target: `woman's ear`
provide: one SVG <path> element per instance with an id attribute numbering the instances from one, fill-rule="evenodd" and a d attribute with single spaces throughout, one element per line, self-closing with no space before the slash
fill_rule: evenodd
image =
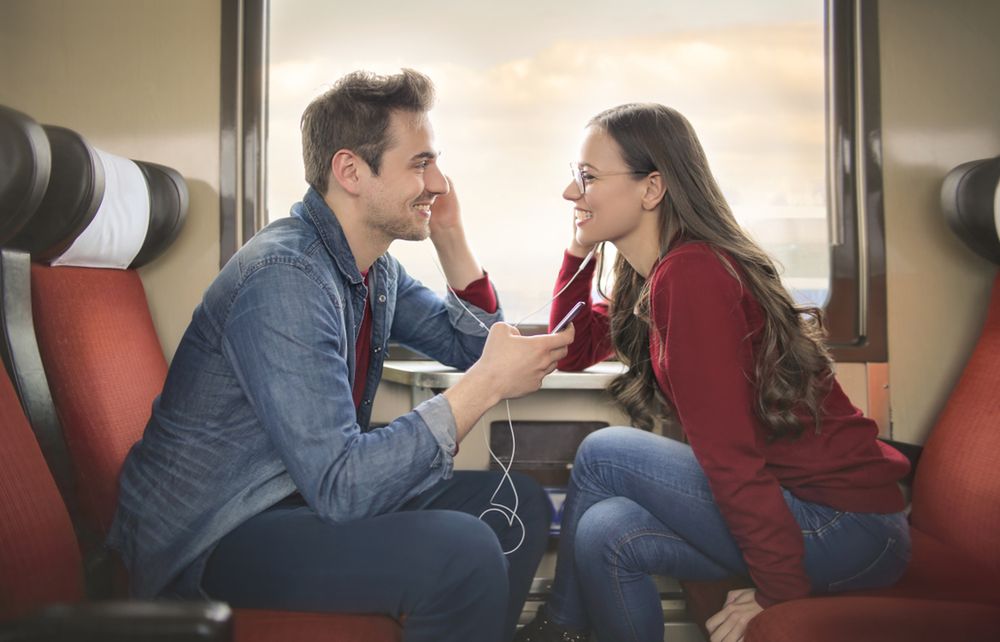
<path id="1" fill-rule="evenodd" d="M 341 149 L 334 154 L 331 160 L 331 177 L 343 190 L 352 195 L 358 195 L 360 178 L 359 171 L 360 165 L 365 162 L 348 149 Z"/>
<path id="2" fill-rule="evenodd" d="M 661 202 L 665 195 L 666 190 L 662 175 L 658 172 L 654 171 L 647 176 L 645 180 L 645 189 L 642 196 L 642 206 L 644 210 L 650 211 L 658 209 Z"/>

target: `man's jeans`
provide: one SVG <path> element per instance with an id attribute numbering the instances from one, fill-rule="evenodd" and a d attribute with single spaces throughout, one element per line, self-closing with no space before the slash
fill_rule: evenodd
<path id="1" fill-rule="evenodd" d="M 587 437 L 577 454 L 565 505 L 554 587 L 546 612 L 556 624 L 575 630 L 593 630 L 601 641 L 663 641 L 663 619 L 659 595 L 650 575 L 663 575 L 692 580 L 711 580 L 733 575 L 749 575 L 741 553 L 715 503 L 704 473 L 688 445 L 631 428 L 606 428 Z M 876 514 L 842 512 L 819 504 L 800 501 L 785 490 L 785 499 L 802 532 L 805 544 L 805 566 L 815 592 L 820 593 L 886 586 L 901 577 L 909 558 L 909 531 L 904 513 Z"/>
<path id="2" fill-rule="evenodd" d="M 534 481 L 520 474 L 511 474 L 519 495 L 518 515 L 524 524 L 525 538 L 519 549 L 506 557 L 502 552 L 514 548 L 522 536 L 517 520 L 512 526 L 495 510 L 479 520 L 500 480 L 500 472 L 456 471 L 453 476 L 410 500 L 400 511 L 336 525 L 320 519 L 297 494 L 252 518 L 221 539 L 208 560 L 200 583 L 205 596 L 230 603 L 233 607 L 345 613 L 380 613 L 403 618 L 406 642 L 493 641 L 510 640 L 547 541 L 552 509 L 544 492 Z M 514 506 L 509 484 L 505 483 L 496 500 Z"/>

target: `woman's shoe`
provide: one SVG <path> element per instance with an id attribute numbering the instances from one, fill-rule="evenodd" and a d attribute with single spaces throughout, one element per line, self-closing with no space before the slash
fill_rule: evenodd
<path id="1" fill-rule="evenodd" d="M 514 642 L 586 642 L 590 639 L 588 634 L 566 630 L 553 623 L 545 616 L 544 607 L 541 607 L 532 621 L 520 629 L 514 637 Z"/>

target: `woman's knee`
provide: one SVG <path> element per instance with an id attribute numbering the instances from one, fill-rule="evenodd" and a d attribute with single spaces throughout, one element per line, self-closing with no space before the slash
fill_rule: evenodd
<path id="1" fill-rule="evenodd" d="M 612 576 L 618 577 L 630 574 L 663 574 L 681 577 L 703 577 L 719 570 L 719 565 L 699 552 L 673 530 L 657 520 L 643 508 L 627 498 L 615 497 L 596 503 L 585 512 L 579 521 L 574 549 L 575 559 L 582 580 L 603 581 Z M 726 575 L 723 568 L 720 577 Z"/>
<path id="2" fill-rule="evenodd" d="M 629 536 L 629 531 L 635 529 L 624 505 L 628 500 L 621 498 L 611 498 L 599 502 L 590 507 L 581 517 L 578 523 L 574 545 L 574 552 L 577 564 L 592 567 L 596 565 L 605 566 L 616 563 L 620 553 L 620 548 Z"/>
<path id="3" fill-rule="evenodd" d="M 582 441 L 575 456 L 573 470 L 588 470 L 594 467 L 598 462 L 615 461 L 622 458 L 625 454 L 630 438 L 634 436 L 636 429 L 628 427 L 607 427 L 591 433 Z"/>

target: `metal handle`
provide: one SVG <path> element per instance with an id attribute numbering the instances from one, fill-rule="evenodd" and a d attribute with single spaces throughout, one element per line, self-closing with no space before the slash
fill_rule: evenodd
<path id="1" fill-rule="evenodd" d="M 826 125 L 827 177 L 827 193 L 829 240 L 831 246 L 842 246 L 845 238 L 842 195 L 844 187 L 843 178 L 844 145 L 845 141 L 843 136 L 845 115 L 839 104 L 837 89 L 837 76 L 841 71 L 837 64 L 837 44 L 835 36 L 840 30 L 828 27 L 826 31 L 825 47 L 826 69 L 826 87 L 825 98 L 827 113 Z M 838 3 L 834 0 L 826 0 L 825 5 L 827 23 L 832 27 L 838 19 L 835 8 Z"/>
<path id="2" fill-rule="evenodd" d="M 855 121 L 853 141 L 856 183 L 855 187 L 856 207 L 856 229 L 858 253 L 858 329 L 860 337 L 868 337 L 869 279 L 868 195 L 868 180 L 867 171 L 869 155 L 869 145 L 866 115 L 865 86 L 865 66 L 864 29 L 861 0 L 855 0 L 853 4 L 853 20 L 854 58 L 853 65 L 854 111 Z"/>

